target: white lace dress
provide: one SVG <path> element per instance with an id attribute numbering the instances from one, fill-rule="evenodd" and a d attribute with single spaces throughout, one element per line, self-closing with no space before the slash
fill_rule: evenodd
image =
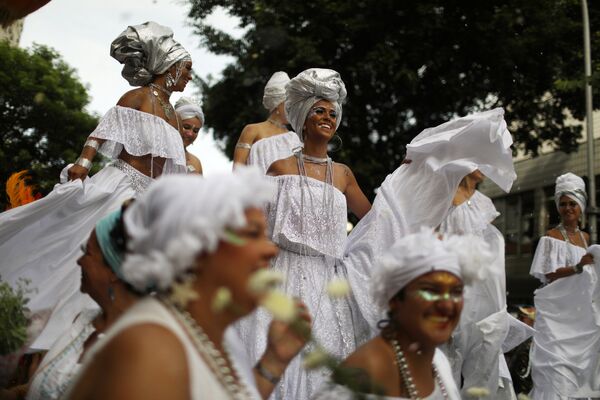
<path id="1" fill-rule="evenodd" d="M 98 220 L 121 206 L 124 201 L 141 194 L 153 180 L 117 158 L 123 147 L 130 154 L 137 156 L 148 154 L 166 159 L 163 173 L 185 172 L 185 157 L 182 140 L 177 130 L 160 118 L 150 114 L 117 106 L 107 112 L 90 136 L 106 139 L 99 152 L 114 160 L 96 174 L 84 180 L 66 181 L 66 167 L 61 175 L 61 180 L 47 196 L 32 203 L 0 213 L 0 277 L 13 286 L 21 278 L 30 279 L 30 287 L 38 291 L 29 295 L 28 307 L 35 313 L 51 310 L 52 314 L 44 330 L 30 348 L 46 350 L 51 346 L 82 309 L 97 307 L 90 297 L 79 292 L 81 276 L 76 260 L 81 254 L 80 245 L 86 241 Z"/>
<path id="2" fill-rule="evenodd" d="M 199 352 L 190 338 L 194 334 L 182 326 L 168 308 L 155 298 L 147 297 L 134 305 L 124 314 L 105 332 L 105 336 L 91 347 L 85 355 L 78 375 L 73 381 L 64 398 L 70 399 L 70 393 L 77 384 L 79 378 L 93 360 L 95 356 L 101 352 L 113 338 L 128 328 L 142 324 L 153 324 L 161 326 L 167 329 L 181 342 L 186 355 L 190 380 L 190 399 L 194 400 L 215 399 L 227 399 L 231 398 L 223 384 L 217 378 Z M 243 359 L 239 359 L 232 353 L 231 361 L 238 372 L 241 381 L 248 390 L 249 400 L 257 400 L 261 397 L 256 389 L 250 366 Z M 225 341 L 235 341 L 235 337 L 226 331 Z M 231 345 L 226 342 L 226 346 L 231 349 Z M 239 353 L 239 346 L 234 346 Z M 122 357 L 128 357 L 125 353 Z"/>
<path id="3" fill-rule="evenodd" d="M 302 146 L 297 134 L 292 131 L 261 139 L 252 144 L 246 165 L 257 165 L 263 173 L 266 173 L 271 164 L 277 160 L 286 158 L 292 156 L 292 150 Z"/>
<path id="4" fill-rule="evenodd" d="M 536 311 L 535 327 L 536 331 L 530 356 L 531 370 L 534 387 L 530 396 L 535 400 L 565 400 L 575 398 L 600 397 L 600 289 L 597 266 L 587 265 L 582 273 L 558 279 L 536 290 L 534 296 Z M 562 267 L 576 265 L 585 253 L 585 249 L 566 242 L 549 237 L 542 237 L 537 247 L 530 273 L 545 283 L 545 275 Z"/>
<path id="5" fill-rule="evenodd" d="M 433 361 L 448 397 L 445 397 L 436 379 L 434 391 L 426 397 L 423 397 L 422 400 L 460 400 L 461 397 L 453 378 L 451 368 L 444 354 L 440 350 L 436 350 Z M 328 383 L 322 386 L 311 400 L 351 400 L 356 399 L 357 394 L 353 392 L 345 386 Z M 409 400 L 408 398 L 402 397 L 380 396 L 369 394 L 360 393 L 362 399 L 369 400 Z M 397 368 L 397 364 L 392 364 L 390 368 Z"/>
<path id="6" fill-rule="evenodd" d="M 465 288 L 464 297 L 464 305 L 459 323 L 452 336 L 452 340 L 442 348 L 450 362 L 456 383 L 463 381 L 463 395 L 470 387 L 486 387 L 493 399 L 511 399 L 516 397 L 512 385 L 512 380 L 503 353 L 511 349 L 504 346 L 505 341 L 512 348 L 532 334 L 532 330 L 509 315 L 506 310 L 506 287 L 504 253 L 505 249 L 503 235 L 490 223 L 499 215 L 491 200 L 477 190 L 470 199 L 457 206 L 451 207 L 449 214 L 440 225 L 439 232 L 451 234 L 472 234 L 483 238 L 489 244 L 494 256 L 493 264 L 490 269 L 491 274 L 483 280 Z"/>
<path id="7" fill-rule="evenodd" d="M 307 306 L 312 318 L 312 331 L 316 341 L 332 354 L 343 359 L 368 338 L 368 326 L 359 313 L 359 308 L 353 296 L 343 299 L 331 299 L 326 292 L 326 284 L 335 277 L 347 278 L 345 267 L 336 264 L 336 260 L 341 258 L 346 238 L 347 213 L 345 196 L 337 189 L 330 185 L 314 179 L 297 175 L 271 177 L 278 185 L 277 195 L 267 207 L 268 222 L 271 238 L 280 248 L 279 254 L 271 261 L 271 268 L 284 273 L 287 278 L 283 290 L 289 295 L 300 298 Z M 302 358 L 299 354 L 289 365 L 280 383 L 273 392 L 272 399 L 308 399 L 312 394 L 327 378 L 329 371 L 322 369 L 307 371 L 302 368 Z M 266 333 L 271 319 L 264 310 L 260 309 L 237 324 L 240 334 L 250 352 L 250 359 L 255 363 L 264 352 L 266 345 Z M 364 287 L 353 291 L 368 290 Z M 309 345 L 305 352 L 313 350 Z"/>

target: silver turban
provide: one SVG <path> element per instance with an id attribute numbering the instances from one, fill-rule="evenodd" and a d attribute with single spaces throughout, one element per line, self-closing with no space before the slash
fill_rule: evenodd
<path id="1" fill-rule="evenodd" d="M 286 95 L 285 86 L 291 80 L 286 72 L 278 71 L 273 74 L 267 83 L 264 89 L 263 100 L 263 106 L 271 112 L 283 102 L 285 101 Z"/>
<path id="2" fill-rule="evenodd" d="M 181 97 L 175 104 L 175 110 L 181 119 L 182 120 L 190 119 L 196 117 L 200 120 L 203 126 L 205 121 L 203 111 L 199 103 L 195 100 L 191 98 L 187 97 Z"/>
<path id="3" fill-rule="evenodd" d="M 555 195 L 555 202 L 557 210 L 561 196 L 567 196 L 575 201 L 579 206 L 582 213 L 585 212 L 587 197 L 585 184 L 582 178 L 572 173 L 566 173 L 556 178 Z"/>
<path id="4" fill-rule="evenodd" d="M 330 69 L 311 68 L 302 72 L 292 79 L 286 86 L 286 92 L 285 109 L 288 120 L 301 140 L 303 140 L 302 133 L 303 127 L 308 114 L 312 106 L 319 100 L 327 100 L 333 103 L 336 109 L 338 115 L 336 123 L 336 130 L 339 126 L 342 118 L 342 104 L 346 98 L 347 92 L 344 84 L 338 72 Z"/>
<path id="5" fill-rule="evenodd" d="M 150 21 L 140 25 L 130 26 L 117 37 L 111 44 L 110 55 L 123 65 L 122 76 L 133 86 L 143 86 L 151 82 L 154 76 L 165 73 L 169 67 L 180 61 L 191 60 L 189 53 L 178 42 L 173 39 L 173 31 L 169 28 Z"/>

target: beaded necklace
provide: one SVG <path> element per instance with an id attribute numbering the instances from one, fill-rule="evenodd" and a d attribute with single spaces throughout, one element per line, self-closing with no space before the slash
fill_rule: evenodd
<path id="1" fill-rule="evenodd" d="M 188 312 L 163 299 L 162 301 L 172 313 L 192 340 L 193 344 L 200 355 L 209 365 L 209 366 L 228 393 L 230 394 L 232 399 L 244 400 L 253 398 L 249 390 L 239 379 L 240 375 L 231 359 L 229 352 L 224 348 L 226 354 L 222 354 L 201 327 Z M 231 369 L 227 363 L 228 359 L 230 361 Z"/>
<path id="2" fill-rule="evenodd" d="M 151 91 L 158 100 L 160 105 L 164 112 L 164 113 L 168 120 L 170 120 L 174 115 L 174 110 L 171 104 L 169 103 L 165 103 L 165 101 L 160 97 L 158 92 L 157 89 L 162 91 L 168 95 L 172 94 L 168 90 L 161 87 L 153 83 L 150 83 L 149 86 L 153 89 L 155 89 Z"/>
<path id="3" fill-rule="evenodd" d="M 404 387 L 407 389 L 410 400 L 418 400 L 422 399 L 419 395 L 410 372 L 408 364 L 400 345 L 396 339 L 390 339 L 390 342 L 395 352 L 397 364 L 402 381 Z M 443 398 L 447 400 L 449 397 L 445 386 L 434 363 L 432 364 L 433 368 L 434 376 L 436 382 L 440 388 Z"/>

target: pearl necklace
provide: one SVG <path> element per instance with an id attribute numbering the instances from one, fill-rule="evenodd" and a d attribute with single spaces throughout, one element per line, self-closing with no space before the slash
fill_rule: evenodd
<path id="1" fill-rule="evenodd" d="M 400 375 L 404 386 L 407 390 L 411 400 L 418 400 L 422 399 L 419 395 L 410 372 L 408 364 L 400 345 L 396 339 L 391 339 L 390 342 L 396 354 L 396 359 Z M 434 377 L 436 382 L 440 388 L 443 398 L 447 400 L 448 396 L 446 388 L 434 363 L 432 363 L 434 373 Z"/>
<path id="2" fill-rule="evenodd" d="M 283 129 L 288 130 L 288 129 L 285 125 L 278 121 L 276 121 L 272 119 L 268 118 L 267 121 L 275 126 L 280 127 L 278 128 Z"/>
<path id="3" fill-rule="evenodd" d="M 172 313 L 186 331 L 191 339 L 197 351 L 208 364 L 226 390 L 231 396 L 232 399 L 244 400 L 253 398 L 247 387 L 240 381 L 236 380 L 236 376 L 241 377 L 231 360 L 231 356 L 225 347 L 225 355 L 223 355 L 196 321 L 187 311 L 179 308 L 167 301 L 162 299 L 162 301 Z M 227 364 L 228 359 L 230 361 L 231 369 Z"/>

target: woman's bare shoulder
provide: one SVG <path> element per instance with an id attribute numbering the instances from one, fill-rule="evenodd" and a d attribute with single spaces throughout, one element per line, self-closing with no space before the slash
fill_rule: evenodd
<path id="1" fill-rule="evenodd" d="M 295 155 L 290 157 L 278 160 L 272 163 L 269 167 L 267 171 L 267 175 L 274 176 L 293 174 L 297 174 L 297 164 Z"/>

